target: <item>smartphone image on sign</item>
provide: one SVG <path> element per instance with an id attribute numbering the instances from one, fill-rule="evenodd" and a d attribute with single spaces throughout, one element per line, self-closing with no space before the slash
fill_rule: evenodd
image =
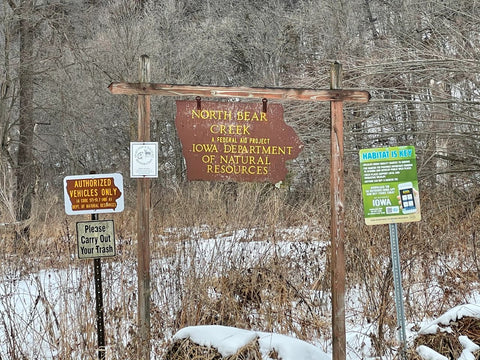
<path id="1" fill-rule="evenodd" d="M 405 182 L 407 183 L 402 183 L 398 185 L 399 195 L 401 203 L 402 209 L 403 214 L 408 214 L 416 212 L 417 210 L 414 197 L 414 193 L 413 186 L 411 182 Z"/>

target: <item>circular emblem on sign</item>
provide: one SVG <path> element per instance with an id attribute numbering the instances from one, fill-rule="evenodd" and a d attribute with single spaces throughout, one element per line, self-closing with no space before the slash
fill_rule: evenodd
<path id="1" fill-rule="evenodd" d="M 154 160 L 154 153 L 151 148 L 152 147 L 146 146 L 139 146 L 136 150 L 134 156 L 137 162 L 143 165 L 147 165 L 153 162 Z"/>

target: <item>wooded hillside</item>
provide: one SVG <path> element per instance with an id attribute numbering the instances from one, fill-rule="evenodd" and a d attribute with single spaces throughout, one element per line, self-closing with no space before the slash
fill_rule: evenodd
<path id="1" fill-rule="evenodd" d="M 128 142 L 136 136 L 136 99 L 110 96 L 106 88 L 111 81 L 138 81 L 138 59 L 141 54 L 149 55 L 152 62 L 152 80 L 160 83 L 238 86 L 328 88 L 328 65 L 336 60 L 344 65 L 344 88 L 364 88 L 372 93 L 369 105 L 349 105 L 346 111 L 346 166 L 357 172 L 357 149 L 379 146 L 413 145 L 417 147 L 419 175 L 425 187 L 455 192 L 458 200 L 475 200 L 479 166 L 478 155 L 478 33 L 479 7 L 473 1 L 402 1 L 390 2 L 378 0 L 338 1 L 277 0 L 267 1 L 119 1 L 56 1 L 10 0 L 2 3 L 0 28 L 1 94 L 0 101 L 2 192 L 19 206 L 18 219 L 28 219 L 31 193 L 38 200 L 62 191 L 59 186 L 64 175 L 97 172 L 126 171 L 128 167 Z M 316 182 L 325 182 L 325 168 L 328 157 L 328 107 L 322 104 L 284 102 L 286 121 L 296 129 L 306 146 L 300 158 L 292 166 L 291 187 L 303 193 L 309 192 Z M 173 99 L 157 97 L 152 104 L 152 139 L 161 143 L 161 172 L 156 187 L 178 186 L 184 182 L 184 165 L 174 126 L 175 105 Z"/>

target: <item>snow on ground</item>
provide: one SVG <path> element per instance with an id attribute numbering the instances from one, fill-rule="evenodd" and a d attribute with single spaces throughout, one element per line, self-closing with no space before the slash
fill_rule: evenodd
<path id="1" fill-rule="evenodd" d="M 425 360 L 449 360 L 448 358 L 440 354 L 427 346 L 422 345 L 417 348 L 417 353 Z"/>
<path id="2" fill-rule="evenodd" d="M 85 299 L 85 294 L 93 294 L 92 269 L 86 263 L 76 259 L 68 269 L 50 269 L 28 274 L 6 270 L 5 265 L 0 266 L 0 338 L 9 340 L 0 342 L 0 358 L 9 358 L 9 346 L 20 346 L 27 358 L 55 359 L 64 345 L 58 340 L 69 327 L 77 338 L 65 340 L 74 344 L 85 343 L 83 336 L 84 319 L 89 317 L 91 324 L 94 320 L 94 310 Z M 329 339 L 314 339 L 317 346 L 283 335 L 232 328 L 210 326 L 184 328 L 174 335 L 178 338 L 190 337 L 192 341 L 217 347 L 225 354 L 233 353 L 245 342 L 258 337 L 265 359 L 270 350 L 275 349 L 283 360 L 302 359 L 326 360 L 331 358 Z M 226 264 L 221 259 L 227 252 L 241 257 L 247 265 L 255 256 L 275 247 L 275 251 L 295 254 L 310 251 L 321 253 L 327 244 L 318 241 L 293 243 L 288 241 L 275 243 L 258 241 L 254 231 L 248 230 L 218 235 L 214 238 L 206 237 L 201 230 L 196 239 L 181 242 L 183 246 L 194 246 L 196 253 L 204 255 L 195 259 L 195 264 L 200 268 L 206 266 L 215 267 Z M 116 319 L 116 333 L 111 335 L 125 343 L 129 340 L 122 338 L 128 331 L 128 327 L 135 322 L 135 299 L 130 294 L 136 291 L 135 263 L 125 260 L 104 264 L 104 303 L 108 311 L 120 306 L 133 310 L 130 319 Z M 361 289 L 349 289 L 346 298 L 347 360 L 367 359 L 372 353 L 371 334 L 375 334 L 375 323 L 362 318 Z M 419 334 L 434 333 L 438 330 L 447 331 L 449 322 L 467 316 L 480 317 L 480 293 L 474 291 L 466 300 L 469 304 L 455 307 L 435 320 L 414 319 L 423 325 Z M 168 290 L 156 295 L 159 302 L 162 296 L 171 302 L 175 297 L 172 280 L 167 269 L 180 263 L 173 258 L 163 258 L 152 261 L 157 282 Z M 458 360 L 471 360 L 478 346 L 463 336 L 460 341 L 465 350 Z M 426 347 L 421 345 L 417 351 L 426 360 L 440 360 L 445 358 Z M 296 240 L 305 237 L 306 228 L 288 230 Z M 413 324 L 407 324 L 409 345 L 418 334 L 412 330 Z M 12 329 L 21 335 L 21 343 L 13 343 L 19 340 L 12 338 Z M 326 258 L 317 256 L 317 267 L 321 267 Z M 165 338 L 171 338 L 170 329 L 165 329 Z M 107 344 L 107 351 L 116 351 Z M 85 355 L 77 351 L 78 359 Z M 192 264 L 186 258 L 184 264 Z M 328 294 L 321 298 L 328 300 Z"/>
<path id="3" fill-rule="evenodd" d="M 236 353 L 244 346 L 258 338 L 263 359 L 270 360 L 269 354 L 274 350 L 281 360 L 329 360 L 333 357 L 318 348 L 306 342 L 283 335 L 245 330 L 229 327 L 213 326 L 193 326 L 182 329 L 174 335 L 174 340 L 190 338 L 195 344 L 216 348 L 224 358 Z M 465 317 L 480 318 L 480 305 L 474 304 L 464 304 L 451 309 L 433 321 L 423 326 L 417 334 L 434 334 L 438 331 L 451 332 L 449 324 Z M 474 343 L 466 336 L 460 336 L 459 340 L 464 349 L 458 360 L 475 360 L 474 352 L 480 350 L 480 346 Z M 422 345 L 417 348 L 418 354 L 425 360 L 447 360 L 449 359 L 426 346 Z M 353 332 L 347 334 L 347 341 L 359 341 Z M 439 327 L 440 324 L 448 327 Z"/>
<path id="4" fill-rule="evenodd" d="M 438 332 L 443 332 L 452 333 L 453 331 L 448 325 L 465 317 L 471 317 L 480 319 L 480 305 L 476 304 L 462 304 L 451 309 L 433 321 L 424 325 L 417 334 L 422 335 L 435 334 Z M 474 343 L 466 336 L 459 336 L 459 342 L 464 348 L 458 360 L 475 360 L 474 352 L 480 350 L 480 346 Z M 447 360 L 449 359 L 426 346 L 422 345 L 416 349 L 418 354 L 425 360 Z"/>
<path id="5" fill-rule="evenodd" d="M 306 342 L 287 336 L 276 334 L 252 331 L 222 326 L 192 326 L 180 330 L 173 336 L 174 340 L 190 338 L 195 344 L 216 348 L 223 357 L 231 356 L 256 338 L 258 338 L 263 359 L 270 360 L 269 354 L 274 350 L 281 360 L 330 360 L 333 356 Z M 464 304 L 451 309 L 433 321 L 428 323 L 421 328 L 418 334 L 434 334 L 438 331 L 449 332 L 453 331 L 447 326 L 451 323 L 466 317 L 472 317 L 480 319 L 480 305 L 474 304 Z M 458 360 L 475 360 L 474 352 L 480 350 L 480 346 L 474 343 L 466 336 L 459 336 L 459 341 L 464 349 Z M 419 355 L 425 360 L 448 360 L 448 358 L 421 344 L 416 350 Z M 351 345 L 366 338 L 353 331 L 347 333 L 347 342 Z M 439 327 L 443 324 L 447 327 Z M 369 342 L 363 345 L 369 346 Z M 346 355 L 349 359 L 353 357 Z"/>
<path id="6" fill-rule="evenodd" d="M 463 305 L 460 305 L 451 309 L 430 323 L 424 326 L 420 329 L 419 334 L 434 334 L 438 331 L 447 332 L 452 332 L 451 328 L 447 327 L 441 327 L 438 325 L 443 325 L 447 326 L 452 322 L 462 319 L 464 317 L 469 317 L 480 318 L 480 305 L 474 304 L 467 304 Z"/>
<path id="7" fill-rule="evenodd" d="M 325 353 L 313 345 L 297 339 L 283 335 L 270 333 L 252 331 L 223 326 L 211 325 L 213 326 L 194 326 L 185 328 L 176 333 L 174 337 L 175 340 L 188 338 L 198 345 L 207 346 L 216 348 L 223 357 L 231 356 L 244 346 L 258 338 L 262 357 L 266 360 L 270 359 L 267 355 L 275 351 L 280 359 L 285 360 L 330 360 L 331 356 Z"/>

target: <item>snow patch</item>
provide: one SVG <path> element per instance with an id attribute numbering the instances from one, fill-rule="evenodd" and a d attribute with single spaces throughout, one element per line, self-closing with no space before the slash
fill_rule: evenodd
<path id="1" fill-rule="evenodd" d="M 426 346 L 422 345 L 420 345 L 416 350 L 419 355 L 425 360 L 448 360 L 448 358 L 442 355 L 430 348 Z"/>
<path id="2" fill-rule="evenodd" d="M 261 353 L 264 360 L 269 360 L 268 355 L 274 350 L 282 360 L 295 360 L 299 359 L 306 360 L 331 360 L 331 357 L 313 345 L 297 339 L 287 336 L 278 334 L 252 331 L 231 327 L 216 325 L 204 325 L 202 326 L 192 326 L 181 329 L 173 336 L 174 340 L 184 339 L 188 338 L 196 344 L 216 348 L 223 357 L 231 356 L 244 346 L 258 338 Z"/>
<path id="3" fill-rule="evenodd" d="M 480 305 L 474 304 L 465 304 L 454 307 L 442 315 L 432 322 L 424 326 L 420 329 L 419 334 L 434 334 L 440 329 L 442 331 L 451 332 L 451 328 L 441 329 L 440 326 L 438 325 L 448 325 L 452 322 L 462 319 L 464 317 L 472 317 L 480 319 Z"/>

